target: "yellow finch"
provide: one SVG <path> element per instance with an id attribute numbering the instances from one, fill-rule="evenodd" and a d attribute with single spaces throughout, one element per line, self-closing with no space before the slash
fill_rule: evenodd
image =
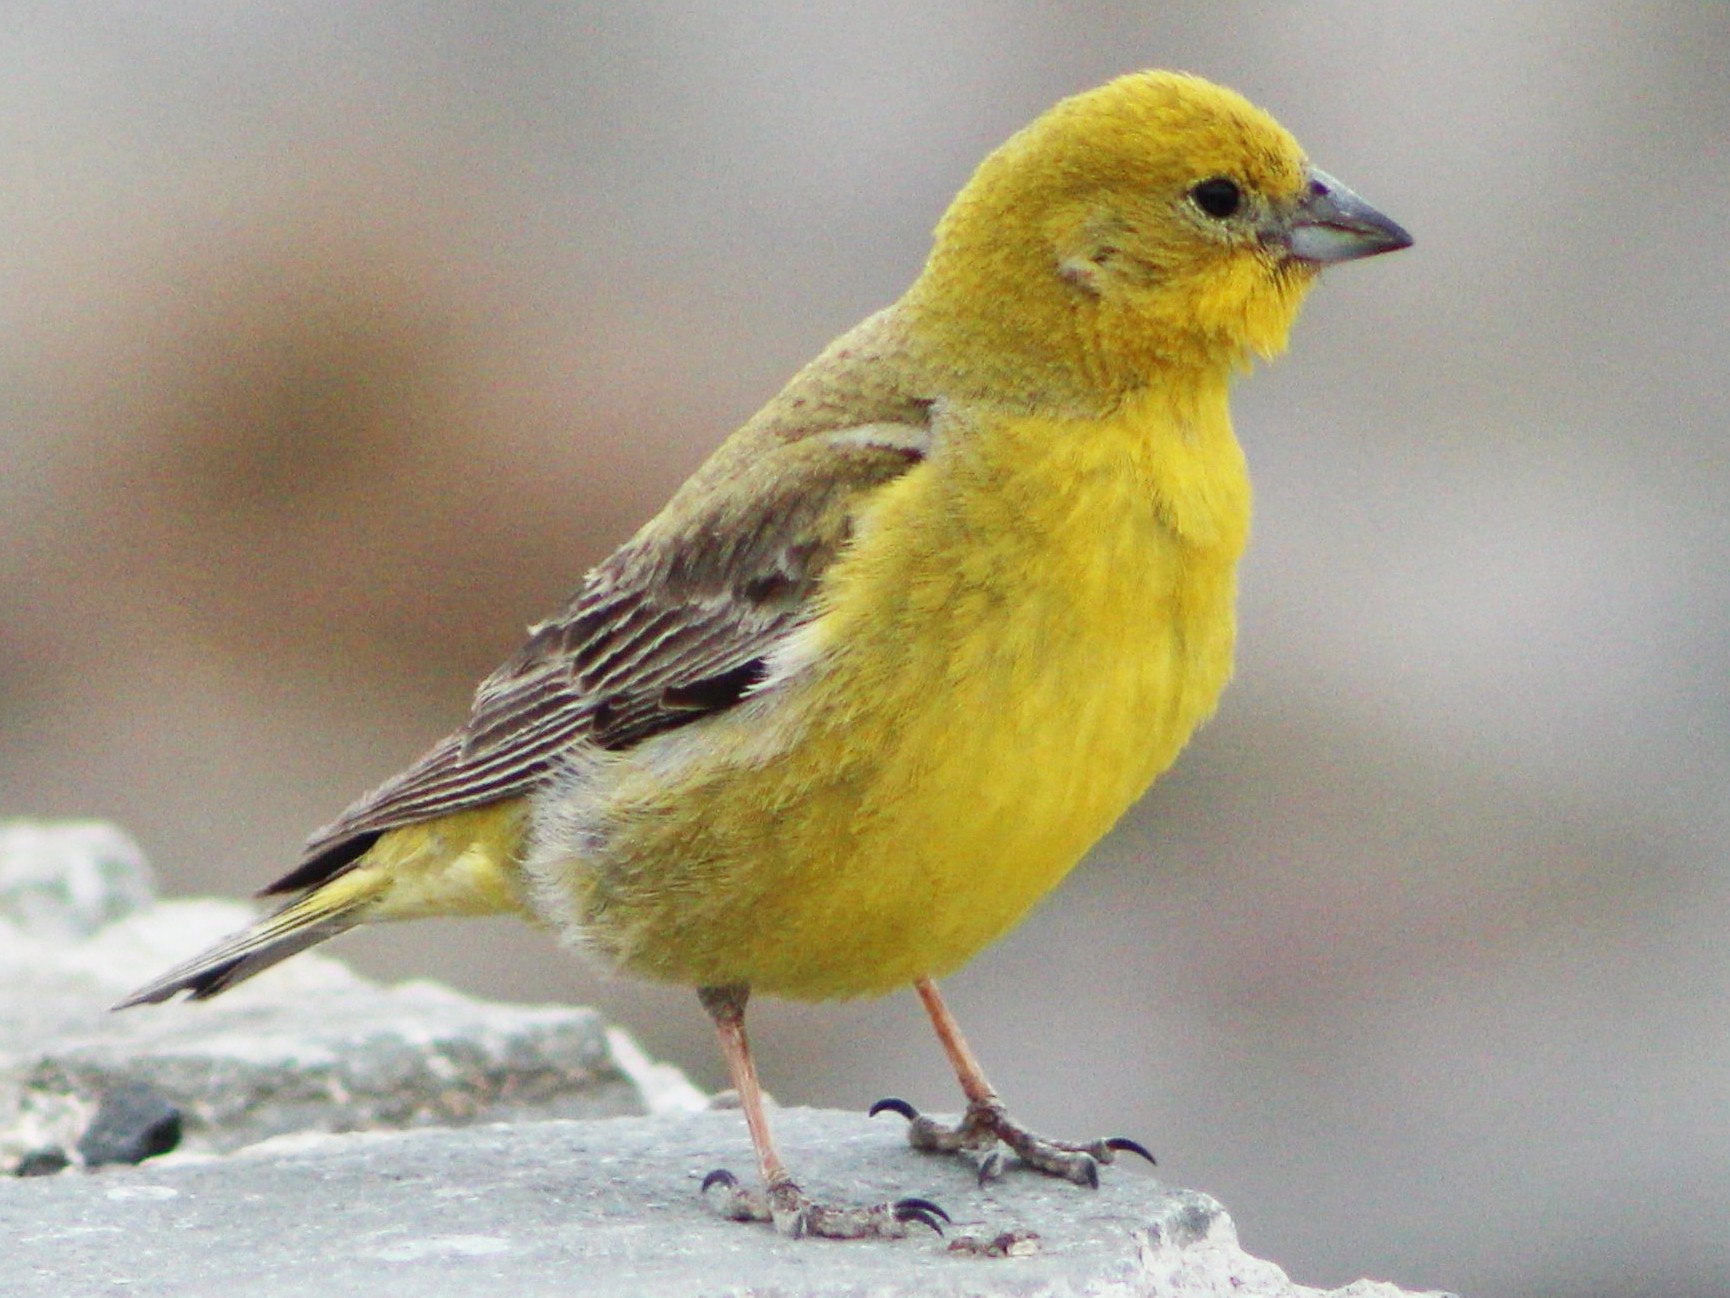
<path id="1" fill-rule="evenodd" d="M 716 1172 L 705 1193 L 724 1215 L 772 1220 L 786 1234 L 895 1235 L 942 1213 L 921 1199 L 858 1208 L 814 1203 L 792 1180 L 772 1144 L 743 1027 L 750 992 L 819 1000 L 918 989 L 968 1099 L 962 1122 L 946 1128 L 894 1100 L 920 1148 L 994 1154 L 1000 1141 L 1032 1167 L 1088 1183 L 1130 1140 L 1070 1144 L 1034 1135 L 1012 1119 L 980 1070 L 933 984 L 1018 922 L 1168 766 L 1215 704 L 1232 668 L 1236 564 L 1249 530 L 1250 488 L 1226 404 L 1233 372 L 1279 350 L 1320 267 L 1408 246 L 1406 232 L 1310 164 L 1287 130 L 1236 94 L 1189 75 L 1146 71 L 1061 102 L 986 158 L 941 220 L 926 267 L 901 299 L 844 335 L 792 379 L 478 689 L 467 724 L 312 837 L 297 868 L 264 891 L 290 900 L 254 926 L 138 991 L 127 1003 L 212 995 L 311 945 L 364 922 L 514 911 L 548 924 L 614 968 L 696 988 L 715 1025 L 760 1160 L 761 1192 Z"/>

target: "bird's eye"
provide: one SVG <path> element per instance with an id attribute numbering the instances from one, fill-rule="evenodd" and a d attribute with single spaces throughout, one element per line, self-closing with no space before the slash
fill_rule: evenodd
<path id="1" fill-rule="evenodd" d="M 1242 195 L 1238 185 L 1228 178 L 1220 177 L 1200 182 L 1191 189 L 1190 196 L 1197 206 L 1209 217 L 1221 220 L 1231 217 L 1239 210 L 1242 200 Z"/>

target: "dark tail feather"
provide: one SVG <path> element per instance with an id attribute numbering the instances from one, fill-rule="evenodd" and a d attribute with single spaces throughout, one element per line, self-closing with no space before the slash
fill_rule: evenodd
<path id="1" fill-rule="evenodd" d="M 293 902 L 133 992 L 112 1008 L 118 1010 L 141 1004 L 163 1002 L 185 990 L 194 1001 L 209 998 L 302 951 L 360 924 L 369 896 L 322 900 L 318 891 Z"/>

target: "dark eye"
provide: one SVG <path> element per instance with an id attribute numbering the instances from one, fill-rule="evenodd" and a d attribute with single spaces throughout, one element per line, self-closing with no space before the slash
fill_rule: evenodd
<path id="1" fill-rule="evenodd" d="M 1242 195 L 1237 183 L 1227 178 L 1220 177 L 1203 181 L 1194 186 L 1190 192 L 1191 198 L 1202 211 L 1211 218 L 1222 220 L 1231 217 L 1238 211 L 1242 201 Z"/>

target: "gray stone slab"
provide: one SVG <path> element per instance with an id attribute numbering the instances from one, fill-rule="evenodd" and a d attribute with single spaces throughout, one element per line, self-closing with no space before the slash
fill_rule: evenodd
<path id="1" fill-rule="evenodd" d="M 155 904 L 79 938 L 0 926 L 0 1174 L 53 1148 L 74 1156 L 104 1097 L 121 1087 L 143 1086 L 181 1110 L 185 1149 L 222 1152 L 293 1131 L 329 1132 L 556 1117 L 592 1117 L 703 1107 L 705 1100 L 673 1068 L 649 1063 L 629 1038 L 587 1007 L 507 1005 L 480 1001 L 425 980 L 381 987 L 328 957 L 310 952 L 210 1002 L 143 1006 L 115 1014 L 108 1007 L 131 989 L 247 922 L 251 909 L 232 903 L 198 901 Z"/>
<path id="2" fill-rule="evenodd" d="M 945 1241 L 919 1229 L 902 1241 L 841 1242 L 781 1239 L 767 1226 L 720 1221 L 702 1206 L 698 1183 L 716 1165 L 749 1175 L 753 1160 L 740 1116 L 728 1112 L 592 1121 L 555 1121 L 442 1130 L 286 1138 L 223 1157 L 174 1156 L 137 1167 L 0 1183 L 0 1293 L 21 1298 L 123 1294 L 131 1298 L 381 1298 L 466 1298 L 495 1294 L 524 1298 L 875 1298 L 1215 1296 L 1237 1298 L 1320 1298 L 1320 1291 L 1292 1285 L 1277 1267 L 1241 1253 L 1230 1220 L 1207 1195 L 1165 1187 L 1149 1175 L 1114 1166 L 1097 1192 L 1017 1171 L 981 1189 L 969 1164 L 915 1153 L 902 1144 L 900 1122 L 794 1109 L 775 1114 L 783 1150 L 812 1194 L 866 1202 L 916 1193 L 942 1203 L 957 1220 L 951 1233 L 987 1238 L 1014 1227 L 1035 1231 L 1041 1244 L 1031 1256 L 992 1258 L 951 1253 Z M 1394 1287 L 1359 1281 L 1335 1298 L 1397 1298 Z"/>

